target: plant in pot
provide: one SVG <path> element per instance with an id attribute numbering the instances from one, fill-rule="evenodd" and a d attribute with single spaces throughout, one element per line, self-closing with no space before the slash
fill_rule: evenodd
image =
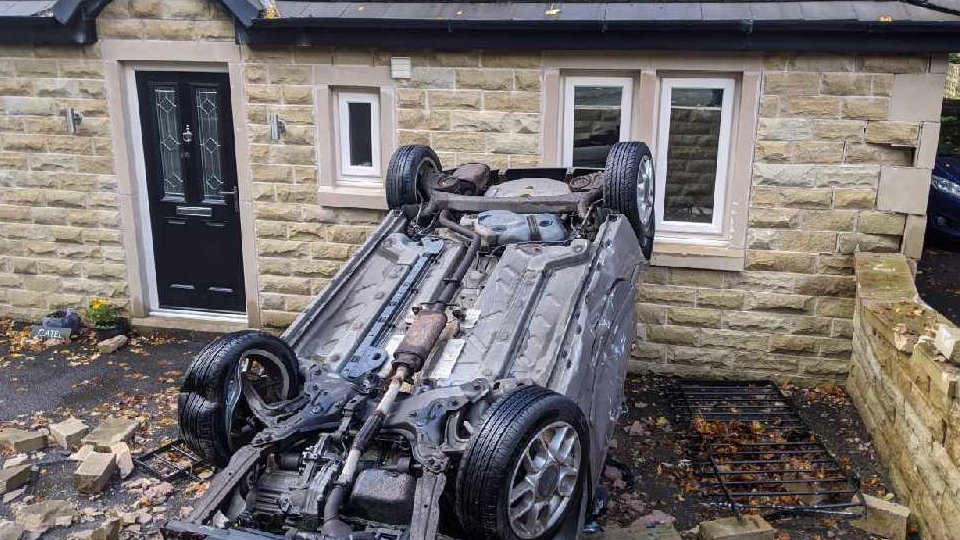
<path id="1" fill-rule="evenodd" d="M 107 300 L 102 298 L 94 298 L 90 302 L 84 314 L 87 322 L 96 332 L 98 340 L 105 340 L 122 334 L 126 334 L 129 330 L 129 325 L 127 320 L 119 315 L 118 309 Z"/>

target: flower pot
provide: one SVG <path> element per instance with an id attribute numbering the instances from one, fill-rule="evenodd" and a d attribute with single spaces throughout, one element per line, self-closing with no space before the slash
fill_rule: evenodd
<path id="1" fill-rule="evenodd" d="M 124 318 L 119 318 L 116 323 L 110 326 L 94 326 L 98 341 L 102 341 L 120 335 L 127 334 L 130 330 L 128 320 Z"/>

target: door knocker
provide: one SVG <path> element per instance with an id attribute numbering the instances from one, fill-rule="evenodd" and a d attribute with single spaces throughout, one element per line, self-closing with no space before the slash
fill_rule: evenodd
<path id="1" fill-rule="evenodd" d="M 191 143 L 193 138 L 193 134 L 191 131 L 190 126 L 188 123 L 185 130 L 182 134 L 182 139 L 184 143 Z"/>

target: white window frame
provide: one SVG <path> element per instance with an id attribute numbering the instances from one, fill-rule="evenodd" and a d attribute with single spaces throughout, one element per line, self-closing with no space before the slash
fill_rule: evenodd
<path id="1" fill-rule="evenodd" d="M 381 149 L 380 112 L 380 92 L 375 90 L 366 91 L 346 90 L 339 90 L 336 97 L 337 103 L 337 115 L 336 122 L 338 137 L 339 170 L 341 174 L 339 181 L 346 184 L 374 184 L 381 185 L 382 177 L 380 157 Z M 370 128 L 372 151 L 372 166 L 356 166 L 350 164 L 350 142 L 349 103 L 362 103 L 369 104 L 371 108 L 371 123 Z"/>
<path id="2" fill-rule="evenodd" d="M 734 96 L 736 89 L 736 80 L 732 78 L 701 78 L 665 77 L 660 80 L 659 112 L 657 133 L 656 184 L 656 197 L 655 204 L 658 232 L 685 234 L 708 234 L 721 235 L 724 230 L 725 206 L 728 188 L 731 142 L 733 134 L 732 125 L 734 110 Z M 663 219 L 664 213 L 667 173 L 667 161 L 671 112 L 671 96 L 674 88 L 722 89 L 720 136 L 718 147 L 714 194 L 714 203 L 711 223 L 700 223 L 677 221 L 667 221 Z"/>
<path id="3" fill-rule="evenodd" d="M 619 141 L 629 140 L 631 131 L 633 86 L 634 80 L 630 77 L 605 77 L 567 76 L 565 80 L 563 108 L 563 134 L 562 161 L 564 166 L 573 167 L 574 119 L 574 88 L 580 86 L 621 87 L 621 119 Z"/>

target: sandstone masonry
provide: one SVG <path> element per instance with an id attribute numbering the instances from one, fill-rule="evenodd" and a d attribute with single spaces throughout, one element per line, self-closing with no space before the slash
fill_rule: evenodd
<path id="1" fill-rule="evenodd" d="M 739 272 L 656 266 L 648 269 L 638 300 L 639 328 L 632 369 L 649 372 L 725 376 L 774 376 L 800 382 L 841 381 L 850 369 L 855 287 L 853 252 L 901 252 L 917 258 L 922 239 L 927 184 L 938 133 L 938 102 L 947 67 L 945 57 L 824 55 L 772 55 L 764 61 L 750 196 L 743 218 L 749 220 L 743 270 Z M 396 144 L 423 143 L 434 146 L 446 167 L 477 160 L 498 167 L 536 166 L 543 146 L 544 79 L 547 75 L 543 53 L 489 51 L 447 52 L 309 48 L 252 48 L 234 44 L 233 23 L 216 3 L 203 0 L 114 0 L 96 20 L 101 40 L 214 43 L 239 49 L 242 104 L 234 121 L 247 132 L 253 222 L 242 224 L 254 230 L 257 303 L 262 325 L 282 329 L 321 291 L 382 218 L 383 211 L 331 208 L 318 195 L 318 129 L 330 120 L 318 117 L 314 73 L 318 66 L 388 67 L 391 55 L 411 57 L 412 78 L 394 81 L 394 111 Z M 0 314 L 33 321 L 56 308 L 82 305 L 94 296 L 104 296 L 125 307 L 130 306 L 129 268 L 140 263 L 124 251 L 123 234 L 139 224 L 121 223 L 111 115 L 126 112 L 108 110 L 100 45 L 71 48 L 1 46 L 0 58 Z M 72 106 L 85 114 L 77 134 L 67 135 L 63 113 Z M 280 141 L 270 140 L 268 115 L 277 113 L 287 124 Z M 684 196 L 702 197 L 708 188 L 692 185 Z"/>

